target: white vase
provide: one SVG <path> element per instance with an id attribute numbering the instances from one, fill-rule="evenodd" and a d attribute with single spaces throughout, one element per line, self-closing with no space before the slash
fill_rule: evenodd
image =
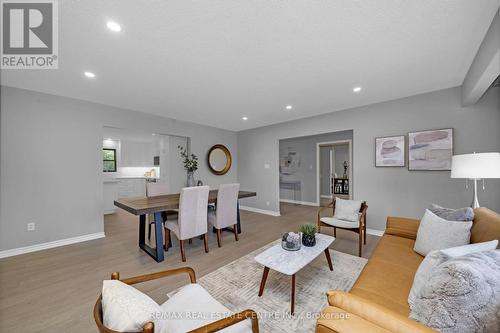
<path id="1" fill-rule="evenodd" d="M 194 172 L 187 172 L 187 180 L 186 184 L 188 187 L 192 187 L 195 186 Z"/>

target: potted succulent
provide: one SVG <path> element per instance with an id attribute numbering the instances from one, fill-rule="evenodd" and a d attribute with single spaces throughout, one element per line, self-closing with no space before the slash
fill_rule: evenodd
<path id="1" fill-rule="evenodd" d="M 317 231 L 316 225 L 312 224 L 305 224 L 301 227 L 302 237 L 302 244 L 307 247 L 310 247 L 315 246 L 316 242 L 315 235 Z"/>
<path id="2" fill-rule="evenodd" d="M 184 167 L 187 172 L 187 186 L 190 187 L 195 186 L 194 173 L 198 168 L 198 157 L 194 154 L 190 154 L 188 153 L 186 148 L 182 146 L 179 145 L 178 148 L 180 152 L 180 154 L 183 160 Z"/>

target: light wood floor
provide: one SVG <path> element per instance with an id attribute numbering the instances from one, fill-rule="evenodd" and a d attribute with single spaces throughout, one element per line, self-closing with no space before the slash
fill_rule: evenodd
<path id="1" fill-rule="evenodd" d="M 213 233 L 209 237 L 210 254 L 204 254 L 202 241 L 195 239 L 191 245 L 187 245 L 187 263 L 181 262 L 178 244 L 174 238 L 174 246 L 166 255 L 166 260 L 158 264 L 138 248 L 138 221 L 136 217 L 121 210 L 116 213 L 105 217 L 105 228 L 106 238 L 4 259 L 0 260 L 0 332 L 97 332 L 92 316 L 92 309 L 100 290 L 103 279 L 108 279 L 112 271 L 119 271 L 122 277 L 126 277 L 188 265 L 194 268 L 198 277 L 202 276 L 280 237 L 286 231 L 297 230 L 299 225 L 309 222 L 315 223 L 317 208 L 290 204 L 282 204 L 282 217 L 276 217 L 241 211 L 243 232 L 238 243 L 234 241 L 234 236 L 226 231 L 223 235 L 223 247 L 218 249 Z M 143 284 L 140 289 L 146 292 L 159 302 L 164 302 L 166 292 L 188 282 L 188 277 L 175 277 Z M 357 243 L 357 235 L 351 232 L 339 231 L 332 248 L 339 251 L 356 255 Z M 368 234 L 364 257 L 370 256 L 379 238 Z"/>

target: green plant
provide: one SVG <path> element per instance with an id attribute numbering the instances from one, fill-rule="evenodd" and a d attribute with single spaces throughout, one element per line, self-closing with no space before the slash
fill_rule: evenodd
<path id="1" fill-rule="evenodd" d="M 316 231 L 317 233 L 317 229 L 316 225 L 312 224 L 305 224 L 301 226 L 301 231 L 303 234 L 304 235 L 315 235 Z"/>
<path id="2" fill-rule="evenodd" d="M 178 148 L 180 152 L 180 154 L 183 159 L 184 168 L 189 172 L 193 172 L 197 170 L 198 168 L 198 157 L 194 154 L 190 154 L 187 152 L 187 148 L 183 147 L 179 145 Z"/>

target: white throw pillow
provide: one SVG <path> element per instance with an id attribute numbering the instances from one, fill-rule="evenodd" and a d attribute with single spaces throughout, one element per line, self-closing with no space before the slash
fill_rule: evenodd
<path id="1" fill-rule="evenodd" d="M 163 326 L 160 319 L 162 310 L 158 304 L 148 296 L 135 288 L 118 280 L 103 280 L 102 297 L 103 324 L 109 329 L 120 332 L 134 332 L 141 331 L 143 326 L 148 322 L 153 322 L 155 325 L 155 332 L 162 332 Z"/>
<path id="2" fill-rule="evenodd" d="M 473 221 L 449 221 L 439 217 L 427 209 L 420 223 L 417 234 L 416 241 L 414 247 L 414 251 L 424 256 L 425 256 L 432 251 L 469 244 L 470 242 L 470 231 Z"/>
<path id="3" fill-rule="evenodd" d="M 359 213 L 361 206 L 362 202 L 353 200 L 344 200 L 336 197 L 335 204 L 335 208 L 334 217 L 341 220 L 356 222 L 359 220 Z"/>
<path id="4" fill-rule="evenodd" d="M 494 250 L 498 247 L 498 239 L 486 242 L 471 244 L 440 250 L 436 250 L 432 251 L 426 256 L 417 269 L 409 295 L 408 302 L 411 306 L 413 304 L 422 288 L 428 280 L 432 273 L 432 270 L 449 259 L 473 253 Z"/>

